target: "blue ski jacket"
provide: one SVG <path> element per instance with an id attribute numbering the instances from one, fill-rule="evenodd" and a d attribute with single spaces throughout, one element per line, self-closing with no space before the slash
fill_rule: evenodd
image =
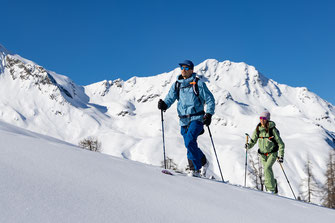
<path id="1" fill-rule="evenodd" d="M 213 94 L 209 90 L 204 82 L 198 79 L 198 85 L 199 93 L 198 97 L 194 92 L 192 84 L 195 82 L 196 74 L 193 72 L 192 76 L 187 79 L 183 79 L 181 75 L 178 76 L 177 81 L 180 82 L 179 99 L 177 105 L 177 111 L 180 118 L 180 123 L 179 121 L 180 126 L 187 126 L 191 121 L 198 120 L 203 122 L 204 113 L 202 115 L 201 112 L 204 112 L 204 105 L 206 104 L 206 113 L 214 115 L 215 105 L 215 100 Z M 178 96 L 176 90 L 176 84 L 173 84 L 168 93 L 164 101 L 167 104 L 168 108 L 174 103 Z M 193 115 L 198 114 L 200 115 Z"/>

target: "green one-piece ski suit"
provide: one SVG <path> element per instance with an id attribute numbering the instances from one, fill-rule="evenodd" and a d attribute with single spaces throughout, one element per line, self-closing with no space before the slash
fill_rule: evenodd
<path id="1" fill-rule="evenodd" d="M 253 147 L 258 141 L 259 148 L 259 152 L 264 170 L 264 175 L 265 181 L 264 183 L 267 190 L 271 192 L 276 193 L 277 183 L 273 173 L 272 167 L 278 157 L 284 157 L 284 149 L 285 145 L 282 140 L 280 136 L 279 131 L 275 128 L 276 124 L 272 121 L 268 121 L 267 128 L 263 127 L 260 125 L 255 130 L 252 135 L 251 140 L 248 147 L 249 149 Z M 272 139 L 268 137 L 273 136 Z"/>

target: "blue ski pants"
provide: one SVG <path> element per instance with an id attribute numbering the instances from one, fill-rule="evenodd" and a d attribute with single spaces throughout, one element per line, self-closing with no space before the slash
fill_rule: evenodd
<path id="1" fill-rule="evenodd" d="M 203 129 L 203 123 L 199 121 L 195 120 L 196 121 L 191 121 L 189 125 L 187 126 L 181 126 L 181 133 L 184 139 L 184 143 L 186 148 L 187 148 L 187 158 L 193 162 L 194 168 L 195 170 L 199 170 L 202 166 L 203 165 L 202 161 L 204 156 L 205 156 L 198 146 L 197 142 L 197 138 L 202 131 Z"/>

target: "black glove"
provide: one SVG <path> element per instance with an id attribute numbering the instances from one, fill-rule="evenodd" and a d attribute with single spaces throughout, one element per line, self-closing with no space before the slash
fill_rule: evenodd
<path id="1" fill-rule="evenodd" d="M 158 109 L 163 110 L 163 111 L 167 110 L 168 107 L 165 102 L 161 99 L 158 101 Z"/>
<path id="2" fill-rule="evenodd" d="M 250 147 L 249 143 L 247 143 L 246 142 L 245 147 L 246 150 L 250 149 Z"/>
<path id="3" fill-rule="evenodd" d="M 283 163 L 284 161 L 283 157 L 277 157 L 277 161 L 280 163 Z"/>
<path id="4" fill-rule="evenodd" d="M 212 115 L 208 113 L 207 112 L 204 116 L 203 121 L 204 125 L 209 126 L 211 123 L 211 119 Z"/>

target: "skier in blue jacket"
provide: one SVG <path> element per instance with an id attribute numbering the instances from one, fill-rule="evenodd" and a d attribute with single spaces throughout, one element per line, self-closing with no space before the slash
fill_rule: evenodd
<path id="1" fill-rule="evenodd" d="M 198 146 L 197 141 L 197 137 L 203 133 L 204 129 L 203 125 L 210 126 L 212 115 L 214 114 L 215 106 L 215 100 L 212 94 L 208 89 L 205 83 L 201 81 L 197 78 L 195 73 L 193 73 L 194 65 L 191 60 L 186 60 L 179 64 L 181 69 L 181 75 L 178 75 L 177 82 L 172 85 L 167 96 L 164 100 L 160 99 L 158 103 L 158 108 L 164 111 L 168 109 L 176 100 L 178 100 L 177 109 L 180 120 L 181 131 L 187 151 L 187 156 L 190 168 L 190 175 L 195 177 L 206 176 L 206 173 L 209 163 L 204 154 Z M 206 103 L 206 113 L 204 106 Z"/>

